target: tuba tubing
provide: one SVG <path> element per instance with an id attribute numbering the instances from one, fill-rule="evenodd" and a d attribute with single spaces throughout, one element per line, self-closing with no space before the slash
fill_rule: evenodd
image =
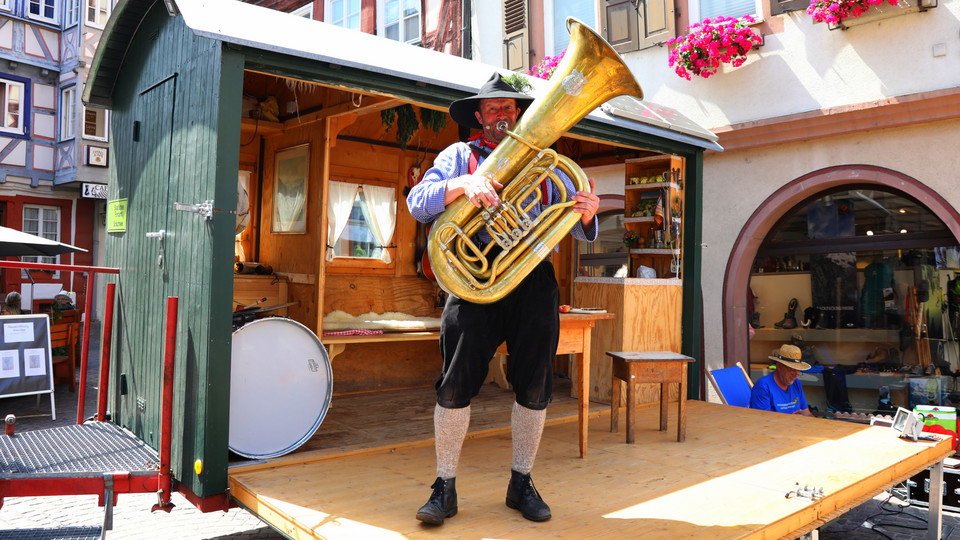
<path id="1" fill-rule="evenodd" d="M 620 56 L 602 37 L 573 17 L 567 17 L 566 25 L 571 37 L 567 52 L 551 76 L 549 88 L 524 111 L 515 128 L 478 167 L 474 174 L 485 176 L 505 186 L 498 193 L 501 203 L 498 207 L 477 209 L 464 197 L 457 198 L 432 224 L 428 245 L 430 262 L 439 284 L 447 292 L 473 303 L 489 303 L 499 300 L 511 291 L 548 255 L 582 216 L 572 210 L 574 193 L 566 193 L 565 185 L 554 171 L 562 171 L 573 183 L 577 191 L 589 191 L 589 180 L 576 163 L 548 148 L 586 115 L 608 100 L 621 95 L 632 95 L 642 99 L 642 90 Z M 525 213 L 541 200 L 543 182 L 552 182 L 563 195 L 562 200 L 548 206 L 532 222 Z M 471 237 L 482 228 L 487 228 L 497 238 L 482 249 L 473 242 Z M 486 255 L 498 243 L 503 249 L 491 262 Z M 531 194 L 537 195 L 532 204 L 527 201 Z"/>

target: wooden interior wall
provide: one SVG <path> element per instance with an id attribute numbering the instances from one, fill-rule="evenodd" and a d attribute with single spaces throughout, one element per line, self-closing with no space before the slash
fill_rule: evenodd
<path id="1" fill-rule="evenodd" d="M 263 178 L 260 205 L 262 215 L 259 225 L 259 262 L 271 265 L 274 271 L 287 276 L 289 301 L 299 303 L 290 307 L 288 313 L 291 318 L 316 331 L 318 289 L 317 285 L 318 263 L 322 253 L 320 212 L 321 208 L 321 192 L 320 175 L 323 164 L 322 155 L 323 123 L 312 123 L 303 128 L 283 130 L 264 139 Z M 273 233 L 272 228 L 273 200 L 276 152 L 309 143 L 309 172 L 306 197 L 306 231 L 302 233 Z"/>
<path id="2" fill-rule="evenodd" d="M 335 309 L 352 314 L 400 312 L 416 316 L 439 317 L 442 307 L 438 305 L 439 286 L 416 275 L 417 234 L 423 232 L 406 208 L 405 192 L 411 167 L 425 172 L 440 151 L 458 139 L 458 127 L 450 118 L 439 134 L 423 126 L 415 132 L 404 150 L 396 141 L 396 123 L 387 131 L 381 120 L 380 110 L 403 104 L 380 96 L 364 95 L 248 71 L 243 84 L 249 107 L 243 114 L 257 116 L 261 104 L 275 97 L 280 113 L 279 122 L 245 119 L 241 138 L 240 169 L 250 171 L 251 224 L 240 237 L 247 259 L 266 263 L 288 278 L 290 300 L 300 304 L 289 308 L 289 317 L 322 334 L 320 319 Z M 343 258 L 324 262 L 325 203 L 322 199 L 324 176 L 331 180 L 396 187 L 397 221 L 390 252 L 392 263 Z M 442 362 L 436 342 L 397 342 L 384 345 L 360 344 L 348 346 L 334 361 L 334 392 L 341 393 L 432 384 Z M 276 234 L 271 231 L 275 152 L 302 144 L 310 144 L 310 173 L 308 181 L 307 230 L 304 234 Z M 563 304 L 573 304 L 575 243 L 568 237 L 553 256 Z M 617 152 L 592 142 L 565 143 L 561 151 L 590 165 L 623 159 Z M 323 118 L 336 118 L 327 134 Z M 323 147 L 329 137 L 329 151 Z"/>

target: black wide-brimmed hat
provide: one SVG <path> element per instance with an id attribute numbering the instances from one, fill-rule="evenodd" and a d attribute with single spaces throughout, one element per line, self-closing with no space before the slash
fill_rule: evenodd
<path id="1" fill-rule="evenodd" d="M 478 111 L 480 100 L 485 99 L 510 98 L 516 100 L 518 108 L 525 110 L 530 103 L 534 101 L 533 97 L 516 91 L 513 86 L 503 80 L 499 73 L 494 73 L 491 77 L 480 89 L 476 95 L 458 100 L 452 103 L 449 108 L 449 114 L 458 124 L 475 129 L 482 129 L 474 113 Z"/>

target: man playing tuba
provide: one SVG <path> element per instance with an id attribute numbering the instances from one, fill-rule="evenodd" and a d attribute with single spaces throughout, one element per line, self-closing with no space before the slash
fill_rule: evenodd
<path id="1" fill-rule="evenodd" d="M 546 258 L 505 297 L 490 303 L 473 303 L 449 294 L 441 319 L 442 372 L 436 383 L 437 399 L 434 418 L 437 473 L 430 499 L 417 513 L 417 520 L 438 525 L 458 512 L 455 479 L 460 453 L 469 424 L 471 399 L 478 394 L 486 378 L 489 362 L 499 345 L 506 341 L 510 359 L 509 380 L 516 394 L 512 412 L 513 459 L 506 497 L 506 506 L 520 511 L 525 519 L 542 522 L 552 516 L 549 508 L 537 491 L 530 476 L 544 426 L 546 408 L 552 397 L 553 365 L 559 338 L 559 292 L 552 263 Z M 459 141 L 442 151 L 420 181 L 408 194 L 407 203 L 411 214 L 420 222 L 431 223 L 457 198 L 466 197 L 476 208 L 498 206 L 500 183 L 472 172 L 514 127 L 521 112 L 534 99 L 516 91 L 495 72 L 476 95 L 453 102 L 448 113 L 459 124 L 482 131 L 465 143 Z M 599 233 L 595 216 L 600 202 L 589 179 L 590 191 L 575 192 L 573 210 L 582 216 L 570 232 L 578 240 L 594 241 Z M 492 239 L 483 228 L 472 239 L 482 250 Z M 557 186 L 545 181 L 545 201 L 558 200 Z M 570 194 L 576 191 L 573 183 L 563 173 L 559 173 Z M 531 218 L 540 214 L 542 203 L 533 207 Z M 495 245 L 487 257 L 491 260 L 501 250 Z"/>

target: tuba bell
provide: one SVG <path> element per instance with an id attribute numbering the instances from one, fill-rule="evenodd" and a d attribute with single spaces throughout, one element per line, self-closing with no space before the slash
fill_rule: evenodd
<path id="1" fill-rule="evenodd" d="M 621 95 L 632 95 L 642 99 L 642 90 L 617 52 L 600 35 L 570 16 L 565 23 L 571 36 L 566 54 L 551 76 L 551 86 L 525 110 L 514 129 L 480 165 L 475 172 L 503 185 L 498 206 L 478 209 L 462 197 L 451 203 L 432 225 L 428 245 L 430 262 L 439 284 L 447 292 L 474 303 L 489 303 L 501 299 L 520 283 L 553 249 L 580 219 L 580 214 L 573 211 L 572 193 L 568 193 L 557 171 L 562 171 L 573 183 L 577 191 L 589 191 L 589 179 L 576 163 L 548 148 L 587 114 L 608 100 Z M 534 219 L 529 215 L 531 208 L 541 203 L 546 182 L 551 182 L 560 194 L 557 201 L 546 207 Z M 484 227 L 493 239 L 481 249 L 471 238 Z M 487 256 L 496 245 L 501 250 L 490 261 Z"/>

